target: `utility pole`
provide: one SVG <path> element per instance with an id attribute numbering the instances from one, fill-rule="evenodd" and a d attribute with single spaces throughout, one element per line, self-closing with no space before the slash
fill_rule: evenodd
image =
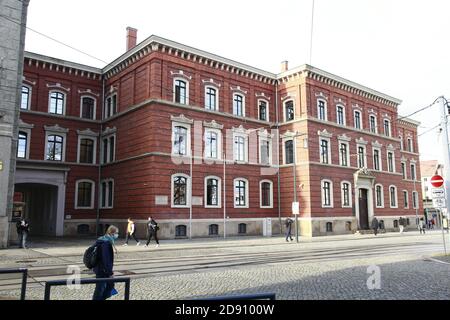
<path id="1" fill-rule="evenodd" d="M 447 102 L 445 98 L 442 96 L 437 99 L 437 103 L 439 104 L 441 111 L 442 146 L 442 149 L 444 164 L 443 174 L 446 204 L 446 209 L 447 227 L 448 225 L 448 219 L 450 211 L 450 151 L 449 147 L 448 124 L 448 115 Z"/>

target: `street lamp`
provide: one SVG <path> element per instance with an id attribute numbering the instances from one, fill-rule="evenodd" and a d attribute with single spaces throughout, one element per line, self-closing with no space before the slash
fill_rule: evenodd
<path id="1" fill-rule="evenodd" d="M 296 138 L 302 136 L 307 135 L 304 133 L 298 133 L 298 131 L 297 130 L 293 136 L 293 165 L 294 163 L 293 167 L 294 193 L 294 203 L 297 203 L 297 191 L 296 172 L 297 170 L 296 165 L 297 159 L 296 152 L 297 154 L 296 142 Z M 295 218 L 296 239 L 296 242 L 299 243 L 298 221 L 298 213 Z M 307 148 L 307 144 L 303 146 Z"/>

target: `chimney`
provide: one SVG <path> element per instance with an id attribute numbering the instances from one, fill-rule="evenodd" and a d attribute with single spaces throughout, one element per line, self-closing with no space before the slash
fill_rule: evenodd
<path id="1" fill-rule="evenodd" d="M 281 72 L 284 72 L 288 70 L 288 61 L 282 61 L 281 64 Z"/>
<path id="2" fill-rule="evenodd" d="M 137 40 L 137 29 L 131 27 L 127 27 L 126 47 L 126 51 L 128 51 L 136 46 Z"/>

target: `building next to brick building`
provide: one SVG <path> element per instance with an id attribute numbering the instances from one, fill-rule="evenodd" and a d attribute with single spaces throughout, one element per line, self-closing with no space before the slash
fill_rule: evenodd
<path id="1" fill-rule="evenodd" d="M 421 212 L 420 174 L 418 168 L 417 122 L 397 116 L 399 100 L 308 65 L 292 69 L 283 61 L 280 74 L 268 72 L 153 35 L 136 46 L 136 29 L 127 28 L 127 52 L 101 69 L 27 52 L 23 80 L 15 196 L 25 203 L 25 212 L 38 234 L 69 235 L 95 232 L 97 223 L 100 229 L 113 223 L 124 227 L 128 216 L 138 221 L 138 235 L 144 235 L 146 218 L 150 215 L 159 222 L 161 238 L 215 236 L 256 235 L 283 232 L 283 220 L 292 214 L 292 201 L 300 202 L 299 233 L 304 236 L 349 233 L 368 228 L 373 217 L 384 220 L 387 229 L 396 229 L 400 215 L 406 217 L 414 228 L 417 211 Z"/>
<path id="2" fill-rule="evenodd" d="M 424 214 L 427 221 L 434 219 L 437 226 L 440 227 L 442 219 L 446 220 L 441 211 L 439 208 L 434 207 L 433 201 L 431 179 L 435 175 L 439 175 L 444 176 L 444 169 L 443 164 L 441 164 L 436 160 L 428 160 L 420 162 L 421 177 L 422 183 L 422 192 L 423 198 L 422 198 L 424 210 Z M 445 221 L 444 225 L 447 225 L 447 221 Z"/>

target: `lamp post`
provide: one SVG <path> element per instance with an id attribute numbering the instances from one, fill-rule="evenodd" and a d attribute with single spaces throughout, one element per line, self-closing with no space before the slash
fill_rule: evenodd
<path id="1" fill-rule="evenodd" d="M 297 203 L 297 184 L 296 173 L 297 169 L 296 165 L 297 159 L 296 152 L 297 154 L 296 142 L 296 138 L 302 136 L 307 135 L 304 133 L 298 133 L 298 131 L 297 130 L 293 136 L 293 171 L 294 191 L 294 203 Z M 298 213 L 295 218 L 296 239 L 296 242 L 299 243 L 298 221 Z"/>

